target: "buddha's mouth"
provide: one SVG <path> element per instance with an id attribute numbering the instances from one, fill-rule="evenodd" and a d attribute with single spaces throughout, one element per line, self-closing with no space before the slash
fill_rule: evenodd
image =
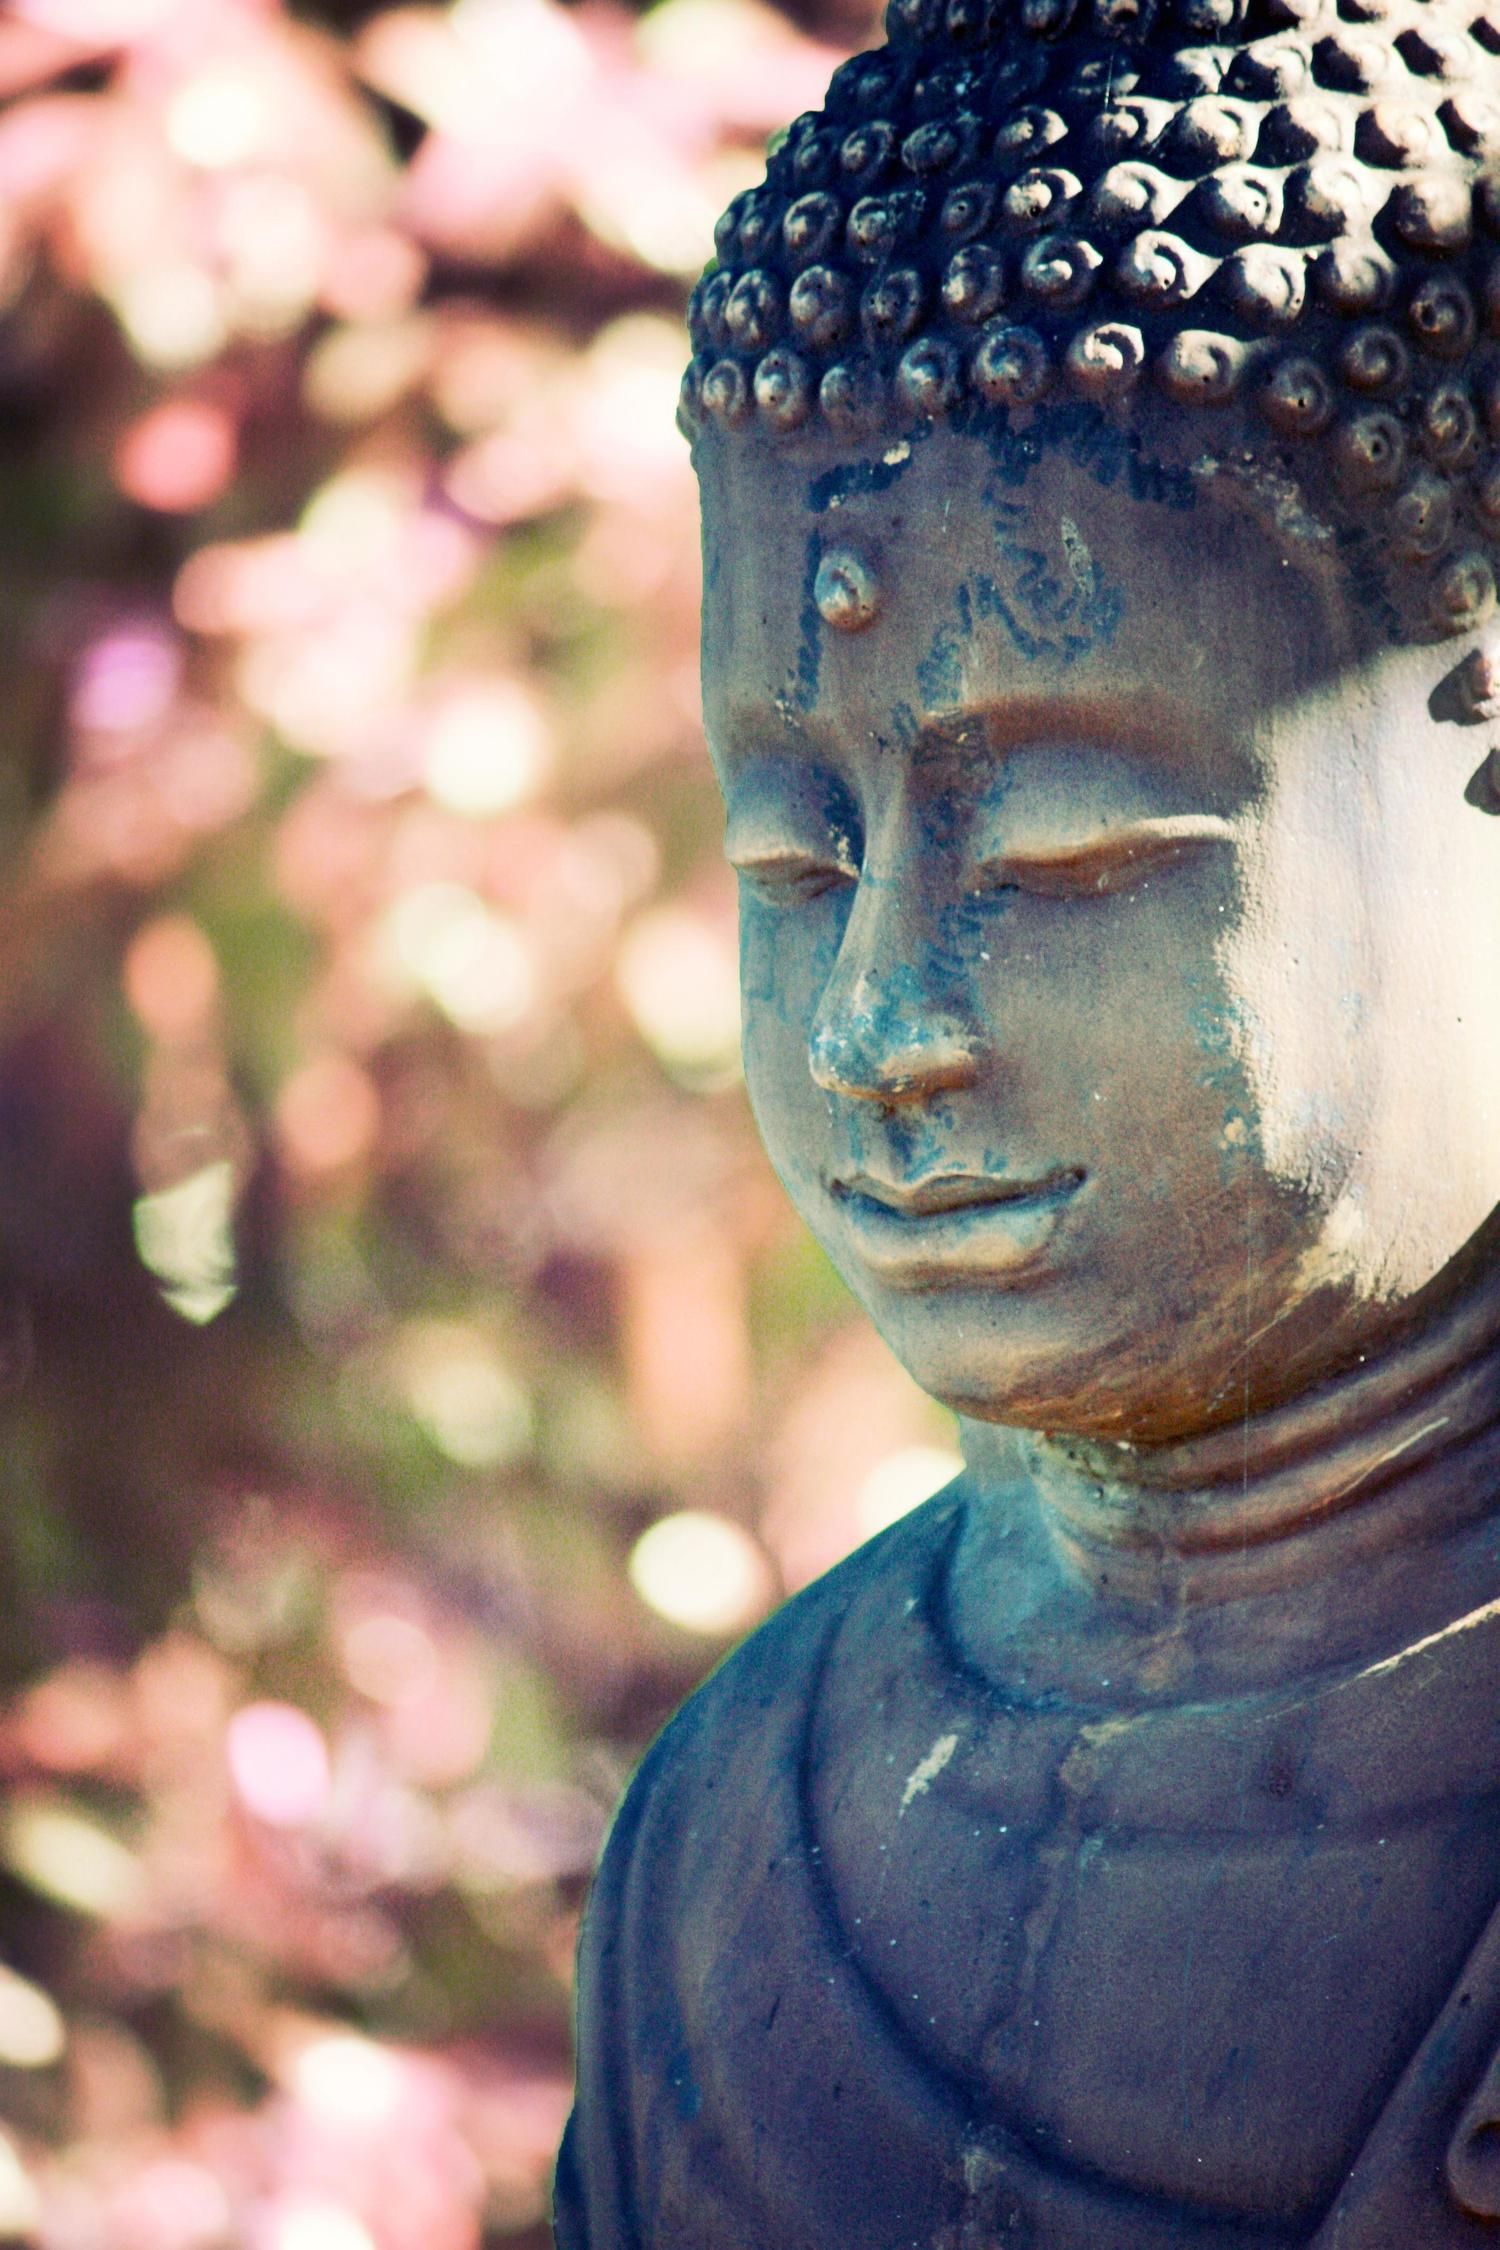
<path id="1" fill-rule="evenodd" d="M 834 1198 L 840 1201 L 868 1201 L 900 1216 L 922 1218 L 999 1205 L 1012 1205 L 1070 1194 L 1082 1184 L 1086 1175 L 1081 1168 L 1062 1168 L 1038 1181 L 1024 1181 L 984 1174 L 949 1173 L 928 1175 L 912 1181 L 896 1182 L 862 1172 L 836 1178 L 831 1182 Z"/>
<path id="2" fill-rule="evenodd" d="M 896 1181 L 857 1171 L 830 1180 L 830 1196 L 843 1215 L 851 1245 L 861 1264 L 894 1287 L 918 1287 L 948 1278 L 1011 1282 L 1038 1265 L 1087 1175 L 1080 1167 L 1065 1167 L 1031 1180 L 962 1173 L 934 1173 L 915 1180 Z"/>

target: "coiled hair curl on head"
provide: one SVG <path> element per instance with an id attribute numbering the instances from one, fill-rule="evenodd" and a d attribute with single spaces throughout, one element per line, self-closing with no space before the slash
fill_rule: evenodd
<path id="1" fill-rule="evenodd" d="M 944 417 L 972 427 L 999 416 L 1016 428 L 1067 396 L 1141 428 L 1170 428 L 1201 470 L 1236 476 L 1251 497 L 1301 495 L 1320 531 L 1361 568 L 1400 637 L 1431 638 L 1477 625 L 1495 607 L 1500 504 L 1500 0 L 890 0 L 887 45 L 839 68 L 822 111 L 797 119 L 771 157 L 764 184 L 736 198 L 716 229 L 718 259 L 694 289 L 680 419 L 691 437 L 710 424 L 787 439 L 820 427 L 852 445 Z"/>

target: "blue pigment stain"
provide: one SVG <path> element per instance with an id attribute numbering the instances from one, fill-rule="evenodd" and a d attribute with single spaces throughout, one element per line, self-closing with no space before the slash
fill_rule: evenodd
<path id="1" fill-rule="evenodd" d="M 1048 446 L 1060 446 L 1107 490 L 1123 477 L 1134 498 L 1154 501 L 1180 511 L 1190 511 L 1199 505 L 1199 490 L 1190 472 L 1144 457 L 1140 435 L 1116 426 L 1095 406 L 1081 400 L 1038 409 L 1026 429 L 1013 429 L 1008 414 L 990 413 L 967 420 L 966 426 L 982 439 L 995 467 L 985 497 L 996 498 L 1001 488 L 1016 489 L 1024 483 Z"/>
<path id="2" fill-rule="evenodd" d="M 930 709 L 949 708 L 959 700 L 962 678 L 962 651 L 967 635 L 955 625 L 939 626 L 933 637 L 927 654 L 916 666 L 917 683 L 925 705 Z"/>
<path id="3" fill-rule="evenodd" d="M 901 750 L 910 751 L 917 745 L 921 732 L 921 725 L 915 710 L 908 702 L 901 700 L 893 705 L 890 715 L 891 735 L 895 745 Z"/>
<path id="4" fill-rule="evenodd" d="M 1121 590 L 1106 583 L 1095 562 L 1086 574 L 1074 569 L 1061 571 L 1047 551 L 1013 535 L 1029 521 L 1024 504 L 990 498 L 999 516 L 994 533 L 999 574 L 980 573 L 960 584 L 955 594 L 953 619 L 939 625 L 917 670 L 918 685 L 928 708 L 951 707 L 962 695 L 962 652 L 980 620 L 1000 623 L 1018 653 L 1030 662 L 1046 657 L 1068 666 L 1092 648 L 1113 638 L 1124 610 Z"/>
<path id="5" fill-rule="evenodd" d="M 815 513 L 825 513 L 851 496 L 880 493 L 890 489 L 907 473 L 916 457 L 916 446 L 932 434 L 935 425 L 930 419 L 912 427 L 901 447 L 890 449 L 895 457 L 840 465 L 811 480 L 807 494 L 808 508 Z"/>
<path id="6" fill-rule="evenodd" d="M 979 574 L 973 582 L 973 604 L 978 617 L 999 622 L 1004 628 L 1018 652 L 1029 661 L 1053 652 L 1054 644 L 1048 639 L 1032 632 L 1025 626 L 995 580 L 986 574 Z"/>
<path id="7" fill-rule="evenodd" d="M 799 624 L 799 639 L 793 699 L 798 709 L 804 712 L 812 711 L 818 700 L 822 646 L 822 622 L 815 599 L 815 584 L 821 557 L 821 540 L 817 532 L 809 535 L 806 543 Z"/>

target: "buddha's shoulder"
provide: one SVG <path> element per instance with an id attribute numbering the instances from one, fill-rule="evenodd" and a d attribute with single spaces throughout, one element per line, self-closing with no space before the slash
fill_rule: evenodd
<path id="1" fill-rule="evenodd" d="M 609 1856 L 615 1863 L 668 1852 L 675 1858 L 722 1851 L 727 1844 L 726 1824 L 755 1820 L 800 1759 L 828 1665 L 836 1659 L 841 1671 L 879 1640 L 882 1617 L 896 1621 L 927 1600 L 951 1546 L 965 1504 L 961 1478 L 793 1596 L 717 1667 L 664 1728 L 641 1763 L 616 1820 Z"/>
<path id="2" fill-rule="evenodd" d="M 711 1758 L 731 1743 L 739 1748 L 760 1737 L 780 1739 L 799 1730 L 836 1640 L 843 1662 L 854 1613 L 869 1613 L 871 1631 L 885 1611 L 894 1618 L 925 1601 L 949 1549 L 962 1506 L 962 1480 L 880 1533 L 787 1601 L 716 1669 L 681 1709 L 659 1740 L 658 1751 L 675 1763 L 701 1753 Z"/>

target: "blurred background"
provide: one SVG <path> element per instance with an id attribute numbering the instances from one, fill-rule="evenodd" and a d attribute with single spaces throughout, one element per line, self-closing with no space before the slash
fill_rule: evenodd
<path id="1" fill-rule="evenodd" d="M 738 1084 L 734 910 L 697 716 L 695 491 L 673 420 L 685 298 L 721 208 L 872 22 L 863 0 L 381 3 L 262 0 L 32 0 L 0 10 L 0 1716 L 0 2241 L 91 2250 L 538 2250 L 568 2086 L 571 1957 L 587 1874 L 632 1762 L 675 1704 L 765 1611 L 953 1472 L 953 1429 L 894 1368 L 793 1221 L 756 1145 Z"/>

